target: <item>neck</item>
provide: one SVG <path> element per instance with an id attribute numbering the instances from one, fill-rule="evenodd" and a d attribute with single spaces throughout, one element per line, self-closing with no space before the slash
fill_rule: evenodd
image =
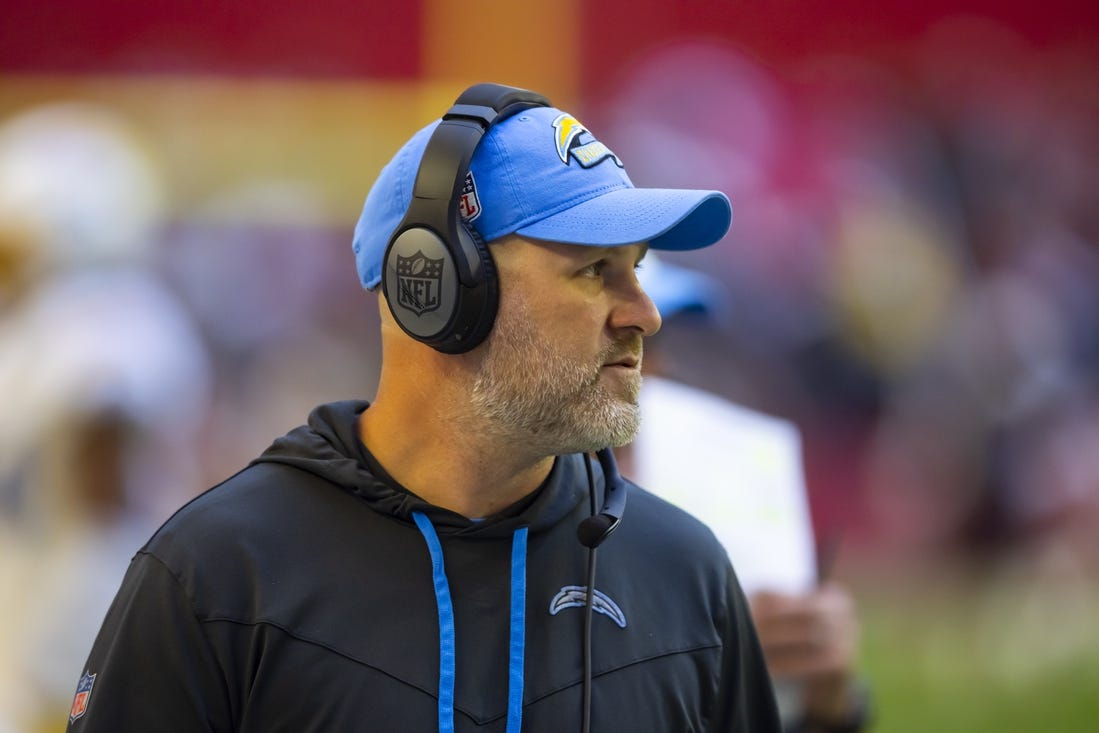
<path id="1" fill-rule="evenodd" d="M 626 445 L 614 448 L 614 454 L 617 466 L 621 475 L 628 477 L 636 477 L 634 460 L 635 452 L 633 442 Z"/>
<path id="2" fill-rule="evenodd" d="M 471 518 L 488 516 L 500 511 L 536 490 L 550 473 L 554 457 L 528 455 L 516 449 L 516 443 L 495 435 L 464 407 L 467 389 L 454 383 L 453 366 L 449 365 L 449 375 L 426 375 L 424 379 L 387 381 L 384 372 L 375 401 L 363 414 L 359 426 L 359 437 L 379 462 L 397 482 L 426 501 Z M 430 390 L 417 385 L 432 385 Z"/>

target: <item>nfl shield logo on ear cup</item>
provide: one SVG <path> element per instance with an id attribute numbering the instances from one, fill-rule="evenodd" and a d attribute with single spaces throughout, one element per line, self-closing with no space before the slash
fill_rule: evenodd
<path id="1" fill-rule="evenodd" d="M 444 258 L 432 259 L 426 256 L 420 247 L 414 256 L 408 257 L 397 254 L 395 267 L 398 286 L 398 306 L 414 312 L 416 316 L 423 317 L 424 314 L 438 309 L 441 302 L 440 295 Z"/>

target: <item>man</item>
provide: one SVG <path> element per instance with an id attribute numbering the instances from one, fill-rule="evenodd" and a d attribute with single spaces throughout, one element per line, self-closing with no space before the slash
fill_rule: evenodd
<path id="1" fill-rule="evenodd" d="M 344 731 L 779 731 L 777 710 L 747 605 L 720 543 L 697 520 L 618 477 L 608 446 L 624 445 L 637 431 L 642 339 L 658 330 L 661 318 L 634 275 L 647 248 L 693 249 L 719 241 L 731 222 L 728 200 L 717 192 L 635 189 L 614 154 L 575 119 L 528 91 L 480 84 L 464 92 L 447 115 L 415 134 L 383 170 L 367 198 L 353 241 L 359 275 L 366 289 L 380 290 L 383 363 L 375 401 L 324 405 L 244 470 L 182 508 L 136 556 L 82 673 L 70 717 L 72 730 Z"/>
<path id="2" fill-rule="evenodd" d="M 830 558 L 817 559 L 802 463 L 800 434 L 794 423 L 738 405 L 710 391 L 691 386 L 676 378 L 675 358 L 690 340 L 698 340 L 712 353 L 713 326 L 726 314 L 727 296 L 721 283 L 706 273 L 682 267 L 649 254 L 638 277 L 663 318 L 664 329 L 647 344 L 644 385 L 641 395 L 642 427 L 634 442 L 617 450 L 623 473 L 706 522 L 728 551 L 751 606 L 752 614 L 774 683 L 785 730 L 794 733 L 857 733 L 869 724 L 867 689 L 857 674 L 858 619 L 852 597 L 844 586 L 820 574 L 819 565 L 828 566 Z M 676 335 L 687 337 L 671 343 L 666 340 Z"/>

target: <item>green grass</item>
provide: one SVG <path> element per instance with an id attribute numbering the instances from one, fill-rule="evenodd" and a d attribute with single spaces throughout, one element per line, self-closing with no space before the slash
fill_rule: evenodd
<path id="1" fill-rule="evenodd" d="M 862 669 L 872 684 L 877 712 L 876 733 L 1017 733 L 1099 733 L 1099 592 L 1093 580 L 1071 575 L 1034 576 L 1007 570 L 976 581 L 941 583 L 894 579 L 888 583 L 851 583 L 858 597 L 862 626 Z"/>

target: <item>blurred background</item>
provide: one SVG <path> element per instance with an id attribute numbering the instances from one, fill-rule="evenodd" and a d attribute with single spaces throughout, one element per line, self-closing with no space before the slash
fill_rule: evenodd
<path id="1" fill-rule="evenodd" d="M 1058 0 L 1039 3 L 930 0 L 903 6 L 858 0 L 602 0 L 445 2 L 87 0 L 79 4 L 5 0 L 0 34 L 0 733 L 62 730 L 83 659 L 131 555 L 175 506 L 238 469 L 321 401 L 373 395 L 378 363 L 375 299 L 359 290 L 350 250 L 351 232 L 368 187 L 393 151 L 472 82 L 496 81 L 535 89 L 577 116 L 620 156 L 638 185 L 717 188 L 730 194 L 735 214 L 730 235 L 713 249 L 665 258 L 718 276 L 729 288 L 727 317 L 667 335 L 677 376 L 800 426 L 814 528 L 833 575 L 853 588 L 863 620 L 862 667 L 875 692 L 878 731 L 1095 731 L 1099 707 L 1099 4 Z"/>

